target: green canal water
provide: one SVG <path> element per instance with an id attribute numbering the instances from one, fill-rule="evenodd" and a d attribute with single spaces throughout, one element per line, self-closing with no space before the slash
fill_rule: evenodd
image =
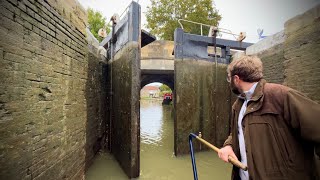
<path id="1" fill-rule="evenodd" d="M 140 159 L 140 177 L 136 180 L 193 180 L 193 174 L 190 155 L 181 156 L 175 157 L 173 152 L 174 150 L 174 135 L 173 110 L 172 106 L 165 105 L 161 106 L 161 101 L 153 100 L 141 100 L 140 107 L 141 146 Z M 216 153 L 212 151 L 205 152 L 195 153 L 199 180 L 210 180 L 214 179 L 221 180 L 225 180 L 230 179 L 231 169 L 231 165 L 223 162 L 219 159 Z M 108 153 L 100 153 L 95 158 L 94 162 L 87 172 L 85 179 L 88 180 L 124 180 L 128 179 L 113 156 Z M 188 143 L 187 138 L 186 136 L 186 143 Z"/>

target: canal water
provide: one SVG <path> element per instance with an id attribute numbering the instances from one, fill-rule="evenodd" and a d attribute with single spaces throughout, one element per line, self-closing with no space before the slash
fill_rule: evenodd
<path id="1" fill-rule="evenodd" d="M 174 134 L 173 111 L 173 107 L 170 105 L 162 105 L 160 100 L 140 100 L 140 126 L 141 130 L 140 157 L 140 176 L 137 180 L 193 180 L 193 174 L 190 155 L 181 156 L 175 157 L 173 152 L 174 150 Z M 225 180 L 230 179 L 231 171 L 231 165 L 223 162 L 218 158 L 217 154 L 212 151 L 205 152 L 195 153 L 199 180 L 212 180 L 210 179 Z M 86 174 L 86 180 L 124 180 L 128 179 L 112 155 L 107 153 L 100 153 L 95 158 L 93 165 L 91 166 Z M 186 143 L 188 143 L 188 137 L 186 137 Z"/>

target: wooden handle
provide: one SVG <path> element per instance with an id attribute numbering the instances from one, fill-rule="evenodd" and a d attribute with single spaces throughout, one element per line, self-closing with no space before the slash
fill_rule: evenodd
<path id="1" fill-rule="evenodd" d="M 239 161 L 238 160 L 233 158 L 230 155 L 228 158 L 229 162 L 238 167 L 244 170 L 245 171 L 247 171 L 247 166 L 243 164 Z M 212 149 L 216 152 L 218 153 L 220 149 L 211 144 L 198 136 L 196 136 L 197 141 L 198 140 L 207 146 Z"/>
<path id="2" fill-rule="evenodd" d="M 228 158 L 229 162 L 230 162 L 234 165 L 240 168 L 245 171 L 247 171 L 247 166 L 242 163 L 239 161 L 230 156 L 228 156 Z"/>

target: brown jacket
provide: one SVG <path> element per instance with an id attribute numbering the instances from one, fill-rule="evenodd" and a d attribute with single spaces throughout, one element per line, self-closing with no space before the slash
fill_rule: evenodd
<path id="1" fill-rule="evenodd" d="M 258 84 L 251 100 L 248 104 L 242 123 L 243 130 L 247 155 L 247 163 L 250 180 L 305 180 L 314 179 L 314 146 L 320 144 L 320 105 L 304 96 L 300 93 L 283 85 L 268 83 L 262 79 Z M 240 161 L 240 155 L 238 139 L 238 128 L 237 124 L 239 112 L 244 101 L 238 98 L 232 108 L 231 131 L 230 135 L 223 146 L 231 145 L 235 153 Z M 232 179 L 239 179 L 239 168 L 233 167 Z"/>

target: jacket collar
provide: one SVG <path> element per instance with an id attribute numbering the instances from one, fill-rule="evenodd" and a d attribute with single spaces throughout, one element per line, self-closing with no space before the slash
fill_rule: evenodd
<path id="1" fill-rule="evenodd" d="M 252 96 L 250 101 L 256 101 L 260 99 L 263 95 L 263 90 L 265 83 L 266 85 L 266 80 L 262 79 L 258 82 L 258 83 L 254 92 Z"/>
<path id="2" fill-rule="evenodd" d="M 259 99 L 263 98 L 263 93 L 264 85 L 266 84 L 266 80 L 262 79 L 258 82 L 258 83 L 252 96 L 250 100 L 251 101 L 258 101 Z M 237 98 L 237 99 L 233 107 L 234 110 L 240 110 L 242 105 L 244 101 L 244 99 L 242 98 Z M 258 103 L 256 108 L 255 109 L 259 108 L 262 104 L 262 102 L 261 102 L 259 103 Z"/>
<path id="3" fill-rule="evenodd" d="M 257 82 L 253 84 L 251 88 L 247 91 L 246 91 L 240 95 L 239 94 L 238 98 L 246 100 L 249 100 L 247 99 L 251 100 L 251 96 L 252 97 L 256 87 L 258 83 L 259 82 Z"/>

